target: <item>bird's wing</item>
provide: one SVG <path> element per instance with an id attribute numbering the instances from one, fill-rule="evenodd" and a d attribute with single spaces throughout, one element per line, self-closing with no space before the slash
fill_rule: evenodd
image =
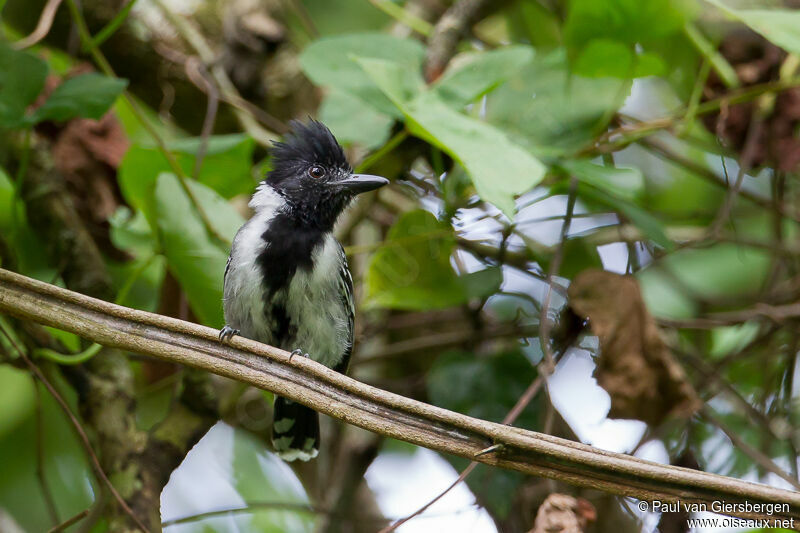
<path id="1" fill-rule="evenodd" d="M 223 287 L 224 287 L 228 272 L 229 272 L 231 264 L 232 258 L 232 253 L 231 253 L 228 258 L 226 263 L 226 267 L 224 272 L 223 283 Z"/>
<path id="2" fill-rule="evenodd" d="M 333 369 L 339 372 L 346 373 L 350 358 L 352 353 L 354 338 L 354 320 L 355 316 L 354 295 L 353 283 L 350 271 L 348 265 L 344 249 L 339 245 L 340 258 L 339 277 L 339 291 L 342 302 L 347 312 L 348 320 L 348 343 L 341 361 Z"/>

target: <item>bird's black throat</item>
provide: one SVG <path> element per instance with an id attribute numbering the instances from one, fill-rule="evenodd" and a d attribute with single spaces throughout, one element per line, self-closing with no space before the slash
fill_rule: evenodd
<path id="1" fill-rule="evenodd" d="M 257 258 L 267 296 L 271 298 L 277 291 L 288 286 L 298 269 L 309 271 L 313 268 L 313 256 L 315 249 L 323 243 L 325 230 L 318 226 L 307 224 L 302 220 L 290 213 L 280 212 L 272 218 L 268 227 L 261 237 L 267 244 Z"/>

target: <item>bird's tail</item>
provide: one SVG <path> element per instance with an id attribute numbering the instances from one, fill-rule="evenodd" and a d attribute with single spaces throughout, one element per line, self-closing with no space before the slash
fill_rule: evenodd
<path id="1" fill-rule="evenodd" d="M 276 454 L 287 462 L 296 460 L 307 461 L 316 457 L 319 450 L 320 434 L 318 413 L 307 407 L 282 397 L 275 398 L 272 433 L 272 444 Z"/>

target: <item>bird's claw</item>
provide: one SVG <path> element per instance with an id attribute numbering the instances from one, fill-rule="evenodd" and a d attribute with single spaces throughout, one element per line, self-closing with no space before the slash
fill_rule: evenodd
<path id="1" fill-rule="evenodd" d="M 219 336 L 219 340 L 224 343 L 228 343 L 232 337 L 240 334 L 240 331 L 238 329 L 234 329 L 227 325 L 225 325 L 220 331 Z"/>
<path id="2" fill-rule="evenodd" d="M 308 353 L 304 353 L 302 349 L 297 348 L 290 353 L 289 358 L 290 362 L 295 355 L 299 355 L 307 358 L 310 357 Z"/>

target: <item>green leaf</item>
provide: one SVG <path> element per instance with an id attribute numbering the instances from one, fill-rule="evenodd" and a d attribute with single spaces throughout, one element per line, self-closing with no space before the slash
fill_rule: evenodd
<path id="1" fill-rule="evenodd" d="M 13 210 L 16 206 L 16 197 L 14 185 L 9 177 L 1 167 L 0 170 L 0 228 L 5 232 L 12 233 L 13 217 L 14 213 Z"/>
<path id="2" fill-rule="evenodd" d="M 365 279 L 367 298 L 369 305 L 398 309 L 417 310 L 444 308 L 467 302 L 470 298 L 489 295 L 497 291 L 502 281 L 502 273 L 496 268 L 459 277 L 453 269 L 450 261 L 455 245 L 452 227 L 439 221 L 430 213 L 423 210 L 416 210 L 404 214 L 391 228 L 385 242 L 372 257 Z"/>
<path id="3" fill-rule="evenodd" d="M 514 197 L 530 190 L 544 178 L 547 169 L 537 158 L 510 140 L 503 131 L 454 111 L 441 102 L 434 94 L 426 93 L 406 107 L 408 131 L 445 151 L 466 169 L 482 199 L 495 205 L 512 220 L 516 209 Z"/>
<path id="4" fill-rule="evenodd" d="M 631 202 L 601 190 L 590 187 L 579 187 L 579 195 L 586 197 L 607 206 L 621 214 L 637 227 L 652 241 L 668 250 L 672 250 L 674 246 L 672 242 L 666 234 L 663 223 L 647 211 Z"/>
<path id="5" fill-rule="evenodd" d="M 394 121 L 393 117 L 382 113 L 365 104 L 355 96 L 338 90 L 332 90 L 326 96 L 319 111 L 320 120 L 329 127 L 339 142 L 343 144 L 356 143 L 367 149 L 374 149 L 384 144 L 388 138 Z"/>
<path id="6" fill-rule="evenodd" d="M 214 136 L 209 139 L 207 152 L 204 158 L 198 181 L 211 188 L 225 198 L 252 192 L 255 182 L 251 172 L 251 164 L 254 142 L 249 136 L 239 134 Z M 154 190 L 157 176 L 163 172 L 170 172 L 171 168 L 159 148 L 133 145 L 125 155 L 119 169 L 119 183 L 126 200 L 131 205 L 142 211 L 152 227 L 156 227 Z M 171 143 L 168 148 L 187 175 L 192 175 L 201 139 L 193 138 Z"/>
<path id="7" fill-rule="evenodd" d="M 479 357 L 472 353 L 454 352 L 439 357 L 426 376 L 427 392 L 432 404 L 484 420 L 501 422 L 527 388 L 537 377 L 536 370 L 520 351 L 496 354 L 488 357 Z M 492 513 L 502 517 L 508 513 L 515 492 L 524 477 L 518 473 L 501 470 L 480 465 L 467 480 L 469 487 L 490 509 Z M 544 412 L 541 395 L 520 414 L 514 426 L 535 430 L 540 424 L 539 413 Z M 459 470 L 467 466 L 469 460 L 446 456 Z"/>
<path id="8" fill-rule="evenodd" d="M 645 268 L 635 274 L 641 288 L 643 299 L 650 313 L 659 318 L 670 318 L 674 319 L 695 317 L 699 309 L 695 300 L 687 294 L 675 286 L 674 278 L 669 274 L 661 270 L 653 268 Z"/>
<path id="9" fill-rule="evenodd" d="M 170 271 L 179 282 L 188 298 L 191 308 L 203 324 L 219 328 L 224 324 L 222 309 L 223 276 L 228 255 L 208 233 L 201 219 L 175 176 L 169 173 L 163 173 L 158 176 L 155 191 L 155 198 L 158 227 L 163 237 L 163 247 Z M 218 233 L 231 240 L 244 221 L 231 205 L 209 188 L 193 181 L 188 181 L 192 191 Z"/>
<path id="10" fill-rule="evenodd" d="M 503 281 L 502 267 L 490 267 L 483 270 L 461 275 L 459 279 L 468 298 L 487 298 L 498 291 Z"/>
<path id="11" fill-rule="evenodd" d="M 729 6 L 721 0 L 705 0 L 710 4 L 714 5 L 728 14 L 744 23 L 773 43 L 791 53 L 800 54 L 800 11 L 788 9 L 737 9 Z"/>
<path id="12" fill-rule="evenodd" d="M 534 50 L 529 46 L 510 46 L 492 51 L 469 53 L 456 56 L 448 69 L 432 88 L 440 95 L 443 101 L 456 108 L 461 108 L 494 89 L 511 76 L 522 67 L 531 61 L 534 55 Z"/>
<path id="13" fill-rule="evenodd" d="M 562 252 L 562 260 L 558 276 L 571 279 L 584 270 L 590 268 L 604 268 L 596 246 L 590 243 L 586 237 L 571 237 L 565 241 Z M 554 248 L 550 248 L 527 235 L 520 234 L 529 252 L 531 259 L 537 262 L 543 271 L 548 272 L 555 252 Z"/>
<path id="14" fill-rule="evenodd" d="M 30 376 L 25 372 L 5 366 L 0 372 L 4 376 L 1 388 L 9 385 L 21 395 L 16 400 L 26 403 L 20 406 L 5 403 L 8 398 L 2 399 L 12 413 L 21 406 L 28 414 L 10 429 L 0 436 L 0 507 L 8 511 L 25 531 L 47 531 L 54 526 L 49 517 L 36 471 L 37 460 L 37 422 L 35 414 L 35 397 L 33 388 L 26 385 L 31 383 Z M 93 477 L 83 449 L 72 426 L 53 397 L 42 387 L 40 391 L 42 436 L 40 440 L 43 460 L 41 466 L 46 475 L 47 483 L 61 519 L 72 516 L 91 506 L 97 487 L 92 486 Z M 74 390 L 59 376 L 50 376 L 73 410 L 77 409 Z M 12 386 L 9 378 L 18 382 Z M 10 373 L 16 374 L 17 378 L 12 378 Z"/>
<path id="15" fill-rule="evenodd" d="M 146 219 L 141 211 L 132 212 L 127 206 L 121 206 L 109 218 L 109 234 L 112 244 L 117 248 L 125 251 L 135 257 L 142 258 L 150 256 L 157 252 L 156 242 Z"/>
<path id="16" fill-rule="evenodd" d="M 674 37 L 694 15 L 695 7 L 691 0 L 610 0 L 599 2 L 592 0 L 572 0 L 569 4 L 569 12 L 564 26 L 565 42 L 576 73 L 592 77 L 611 76 L 622 78 L 631 78 L 662 74 L 665 68 L 664 63 L 658 56 L 653 55 L 647 47 Z"/>
<path id="17" fill-rule="evenodd" d="M 360 0 L 338 0 L 334 2 L 327 0 L 303 0 L 303 7 L 308 13 L 317 31 L 321 36 L 368 31 L 386 26 L 394 20 L 371 3 Z"/>
<path id="18" fill-rule="evenodd" d="M 374 107 L 383 114 L 398 116 L 397 110 L 352 58 L 356 57 L 389 60 L 400 64 L 404 74 L 398 81 L 403 87 L 417 91 L 424 86 L 420 73 L 425 49 L 418 41 L 410 39 L 402 39 L 379 33 L 361 33 L 319 39 L 307 47 L 300 56 L 300 64 L 307 76 L 316 84 L 337 89 L 355 96 Z"/>
<path id="19" fill-rule="evenodd" d="M 655 40 L 667 38 L 681 30 L 686 22 L 691 19 L 694 13 L 694 4 L 689 0 L 608 0 L 601 2 L 594 0 L 570 0 L 569 10 L 564 28 L 566 45 L 572 50 L 579 50 L 593 39 L 606 38 L 629 44 L 646 44 Z"/>
<path id="20" fill-rule="evenodd" d="M 78 117 L 94 119 L 99 119 L 105 114 L 128 84 L 127 80 L 110 77 L 95 73 L 87 73 L 66 80 L 59 85 L 47 99 L 32 115 L 30 120 L 35 123 L 47 120 L 58 121 L 64 121 Z"/>
<path id="21" fill-rule="evenodd" d="M 644 191 L 644 178 L 639 168 L 623 168 L 611 167 L 595 164 L 585 159 L 563 160 L 559 165 L 572 174 L 580 181 L 607 192 L 625 200 L 631 201 L 641 197 Z"/>
<path id="22" fill-rule="evenodd" d="M 12 430 L 27 416 L 32 412 L 35 391 L 33 382 L 25 373 L 4 364 L 0 369 L 0 403 L 3 407 L 0 417 L 0 438 Z"/>
<path id="23" fill-rule="evenodd" d="M 426 91 L 409 101 L 395 83 L 403 77 L 402 65 L 385 61 L 359 58 L 359 62 L 364 70 L 404 114 L 407 127 L 412 134 L 444 150 L 467 170 L 479 195 L 502 210 L 509 218 L 513 218 L 516 209 L 514 197 L 529 190 L 543 179 L 546 170 L 545 166 L 531 154 L 511 141 L 504 133 L 488 124 L 466 116 L 448 107 L 435 92 Z"/>
<path id="24" fill-rule="evenodd" d="M 678 251 L 664 258 L 663 268 L 681 282 L 675 288 L 682 287 L 696 298 L 709 299 L 726 298 L 730 300 L 737 296 L 755 297 L 766 279 L 770 268 L 770 255 L 768 251 L 734 244 L 722 243 L 703 249 L 687 249 Z"/>
<path id="25" fill-rule="evenodd" d="M 593 141 L 597 133 L 603 131 L 616 110 L 622 105 L 629 89 L 627 81 L 609 78 L 587 78 L 570 74 L 564 50 L 559 50 L 545 56 L 538 56 L 502 86 L 487 95 L 486 119 L 519 143 L 523 144 L 540 157 L 548 157 L 569 154 L 582 148 Z"/>
<path id="26" fill-rule="evenodd" d="M 48 70 L 46 63 L 30 53 L 14 50 L 5 43 L 0 42 L 0 127 L 15 128 L 25 125 L 25 112 L 27 107 L 33 103 L 43 88 Z"/>
<path id="27" fill-rule="evenodd" d="M 234 435 L 231 456 L 231 479 L 239 496 L 245 501 L 284 502 L 291 504 L 308 505 L 309 501 L 300 483 L 289 467 L 284 462 L 272 455 L 266 456 L 263 441 L 254 435 L 242 430 L 236 429 Z M 314 516 L 307 513 L 299 513 L 293 509 L 252 509 L 249 527 L 243 529 L 247 531 L 276 533 L 281 532 L 310 532 L 314 530 Z"/>
<path id="28" fill-rule="evenodd" d="M 538 2 L 516 2 L 505 8 L 506 20 L 512 42 L 527 41 L 538 50 L 553 48 L 561 44 L 561 22 L 558 16 Z"/>
<path id="29" fill-rule="evenodd" d="M 621 78 L 634 78 L 664 74 L 665 65 L 659 57 L 649 53 L 636 54 L 632 46 L 615 40 L 602 38 L 590 41 L 579 54 L 573 68 L 575 73 L 589 77 L 602 77 L 607 76 Z"/>

